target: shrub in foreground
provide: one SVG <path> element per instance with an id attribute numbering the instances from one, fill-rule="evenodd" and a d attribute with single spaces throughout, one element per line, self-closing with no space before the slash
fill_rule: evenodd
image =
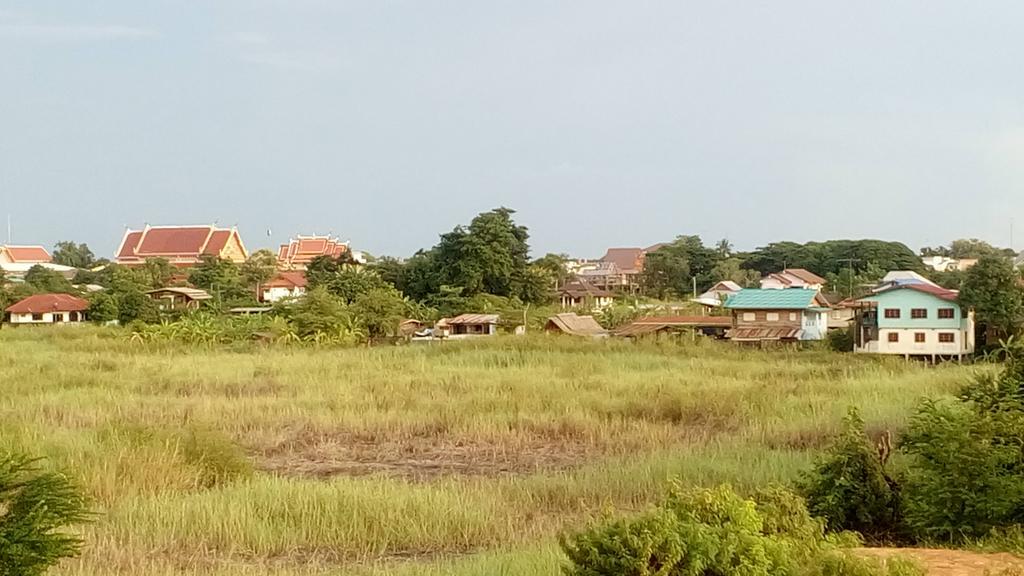
<path id="1" fill-rule="evenodd" d="M 881 453 L 866 434 L 864 422 L 856 409 L 851 409 L 844 419 L 843 431 L 826 453 L 818 459 L 812 471 L 803 479 L 802 490 L 807 500 L 807 507 L 814 516 L 823 518 L 829 531 L 854 530 L 872 541 L 892 540 L 901 534 L 902 519 L 898 484 L 885 472 L 886 453 Z"/>
<path id="2" fill-rule="evenodd" d="M 982 375 L 963 390 L 959 402 L 925 401 L 913 417 L 901 448 L 911 456 L 906 489 L 907 522 L 920 538 L 955 542 L 986 537 L 994 531 L 1024 524 L 1024 381 L 1024 361 L 1011 358 L 999 376 Z"/>
<path id="3" fill-rule="evenodd" d="M 837 540 L 827 537 L 822 522 L 812 518 L 799 497 L 778 488 L 758 493 L 759 501 L 743 498 L 726 486 L 713 489 L 685 489 L 675 486 L 661 506 L 636 518 L 615 520 L 561 539 L 561 545 L 570 562 L 563 571 L 568 576 L 833 576 L 847 575 L 908 574 L 891 570 L 881 564 L 859 559 L 842 552 Z M 903 564 L 894 563 L 895 569 L 904 570 Z"/>
<path id="4" fill-rule="evenodd" d="M 39 576 L 63 558 L 74 556 L 78 553 L 81 543 L 79 539 L 64 530 L 70 525 L 83 522 L 88 518 L 86 502 L 80 491 L 64 475 L 40 470 L 37 461 L 22 455 L 0 453 L 0 576 Z"/>

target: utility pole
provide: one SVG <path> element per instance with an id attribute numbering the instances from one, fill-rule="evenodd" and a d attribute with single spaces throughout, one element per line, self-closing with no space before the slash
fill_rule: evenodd
<path id="1" fill-rule="evenodd" d="M 852 258 L 845 258 L 843 259 L 838 259 L 837 262 L 846 262 L 848 265 L 848 272 L 849 270 L 848 279 L 848 298 L 852 298 L 853 294 L 852 292 L 853 286 L 853 263 L 862 261 L 860 259 Z"/>

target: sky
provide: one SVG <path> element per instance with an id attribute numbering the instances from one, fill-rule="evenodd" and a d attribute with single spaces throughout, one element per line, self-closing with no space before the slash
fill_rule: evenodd
<path id="1" fill-rule="evenodd" d="M 726 237 L 742 250 L 773 242 L 871 237 L 904 242 L 915 248 L 970 236 L 1009 246 L 1016 216 L 1016 248 L 1024 247 L 1024 3 L 1016 1 L 635 1 L 230 0 L 0 0 L 0 217 L 10 215 L 15 243 L 87 242 L 98 255 L 111 256 L 126 226 L 213 223 L 238 226 L 249 249 L 275 245 L 295 234 L 332 233 L 371 253 L 405 256 L 436 243 L 438 235 L 493 207 L 509 206 L 530 230 L 533 250 L 596 258 L 609 246 L 644 246 L 685 234 L 699 234 L 709 244 Z"/>

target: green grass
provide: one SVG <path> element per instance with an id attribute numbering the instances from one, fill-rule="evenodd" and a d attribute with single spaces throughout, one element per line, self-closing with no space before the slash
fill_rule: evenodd
<path id="1" fill-rule="evenodd" d="M 230 350 L 131 343 L 116 329 L 70 328 L 0 331 L 0 446 L 28 450 L 78 478 L 101 513 L 83 532 L 87 543 L 82 558 L 63 564 L 57 573 L 87 576 L 112 573 L 245 575 L 250 574 L 556 574 L 560 562 L 555 536 L 606 512 L 640 510 L 660 498 L 670 477 L 705 485 L 728 482 L 742 488 L 791 480 L 806 468 L 851 404 L 859 406 L 870 428 L 900 430 L 918 397 L 950 393 L 978 368 L 950 365 L 931 368 L 899 361 L 813 351 L 759 351 L 710 342 L 671 345 L 595 342 L 539 337 L 391 348 L 334 349 L 237 347 Z"/>

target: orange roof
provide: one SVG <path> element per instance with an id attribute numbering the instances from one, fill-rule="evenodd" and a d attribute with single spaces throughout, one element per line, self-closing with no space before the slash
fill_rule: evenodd
<path id="1" fill-rule="evenodd" d="M 336 259 L 346 253 L 349 249 L 348 245 L 331 236 L 298 236 L 290 240 L 288 244 L 281 244 L 278 256 L 279 264 L 284 267 L 301 266 L 308 264 L 315 258 L 321 256 L 329 256 Z"/>
<path id="2" fill-rule="evenodd" d="M 197 263 L 202 255 L 219 255 L 233 238 L 237 238 L 237 229 L 219 229 L 212 226 L 157 226 L 138 231 L 127 230 L 115 257 L 119 263 L 141 262 L 148 258 L 165 258 L 173 262 L 184 260 Z"/>
<path id="3" fill-rule="evenodd" d="M 11 246 L 9 245 L 0 247 L 0 251 L 6 253 L 10 260 L 14 263 L 48 263 L 52 260 L 51 256 L 45 248 L 41 246 Z"/>
<path id="4" fill-rule="evenodd" d="M 303 288 L 307 286 L 307 280 L 304 273 L 300 271 L 284 271 L 278 273 L 275 277 L 262 285 L 263 288 Z"/>
<path id="5" fill-rule="evenodd" d="M 79 312 L 87 310 L 89 305 L 86 300 L 64 293 L 56 294 L 41 294 L 30 296 L 6 308 L 6 312 L 14 314 L 37 314 L 49 312 Z"/>

